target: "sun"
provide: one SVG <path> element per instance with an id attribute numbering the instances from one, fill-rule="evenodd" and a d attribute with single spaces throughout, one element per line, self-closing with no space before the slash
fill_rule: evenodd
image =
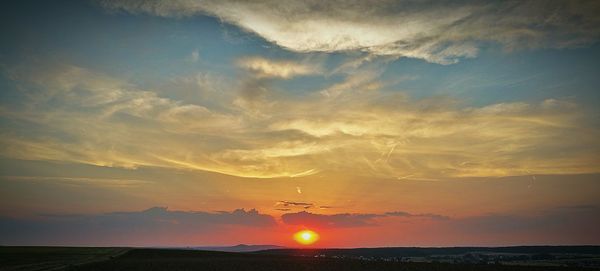
<path id="1" fill-rule="evenodd" d="M 293 235 L 294 240 L 301 244 L 305 245 L 309 245 L 314 243 L 319 240 L 319 234 L 311 230 L 303 230 L 294 234 L 294 237 Z"/>

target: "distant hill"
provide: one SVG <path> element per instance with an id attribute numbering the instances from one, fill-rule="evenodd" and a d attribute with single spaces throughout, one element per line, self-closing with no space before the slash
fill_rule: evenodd
<path id="1" fill-rule="evenodd" d="M 233 252 L 254 252 L 268 250 L 272 250 L 285 249 L 285 247 L 273 245 L 254 245 L 238 244 L 240 245 L 232 246 L 225 246 L 203 247 L 192 247 L 189 249 L 200 250 L 210 251 Z"/>

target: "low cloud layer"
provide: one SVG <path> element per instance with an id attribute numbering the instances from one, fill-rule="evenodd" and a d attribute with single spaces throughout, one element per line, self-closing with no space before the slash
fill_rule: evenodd
<path id="1" fill-rule="evenodd" d="M 417 58 L 441 64 L 452 64 L 463 58 L 475 57 L 480 47 L 488 43 L 498 44 L 507 50 L 527 48 L 566 48 L 586 45 L 598 40 L 600 32 L 600 4 L 596 1 L 411 1 L 398 0 L 380 1 L 375 4 L 368 2 L 342 0 L 338 1 L 209 1 L 179 0 L 173 1 L 151 0 L 122 0 L 118 1 L 97 1 L 108 10 L 122 10 L 133 13 L 144 13 L 168 17 L 177 17 L 209 14 L 260 36 L 284 48 L 299 52 L 320 52 L 361 51 L 376 55 Z"/>
<path id="2" fill-rule="evenodd" d="M 489 214 L 463 218 L 449 221 L 445 227 L 455 232 L 467 232 L 477 238 L 486 239 L 498 239 L 505 238 L 502 243 L 512 244 L 519 243 L 542 244 L 571 244 L 575 243 L 584 244 L 597 244 L 600 240 L 600 231 L 596 226 L 600 221 L 600 208 L 593 206 L 593 207 L 581 209 L 577 208 L 571 209 L 556 208 L 526 215 L 508 214 Z M 530 239 L 526 241 L 523 239 Z"/>
<path id="3" fill-rule="evenodd" d="M 26 218 L 0 217 L 0 237 L 3 245 L 161 245 L 187 244 L 208 245 L 216 236 L 219 242 L 232 244 L 246 240 L 243 233 L 248 230 L 260 234 L 260 240 L 277 240 L 282 237 L 287 240 L 293 231 L 289 226 L 315 229 L 334 234 L 338 231 L 351 230 L 355 235 L 367 234 L 374 239 L 382 238 L 401 242 L 414 242 L 415 237 L 423 245 L 453 244 L 458 245 L 500 245 L 520 243 L 541 244 L 579 243 L 586 244 L 600 241 L 600 233 L 597 227 L 600 208 L 591 205 L 584 208 L 568 206 L 523 214 L 490 214 L 462 217 L 450 217 L 434 214 L 416 214 L 400 211 L 376 214 L 354 214 L 350 213 L 322 214 L 303 212 L 282 214 L 280 223 L 272 216 L 260 213 L 255 210 L 239 209 L 231 212 L 173 211 L 163 207 L 156 207 L 137 212 L 116 212 L 92 215 L 61 215 L 49 214 Z M 430 236 L 433 243 L 424 242 L 416 236 Z M 336 236 L 329 237 L 348 241 L 346 237 Z"/>
<path id="4" fill-rule="evenodd" d="M 330 214 L 332 215 L 316 214 L 303 211 L 296 213 L 290 213 L 282 215 L 282 220 L 285 224 L 321 228 L 340 228 L 351 227 L 372 226 L 376 225 L 373 220 L 374 218 L 382 216 L 375 214 Z"/>
<path id="5" fill-rule="evenodd" d="M 391 218 L 395 217 L 410 218 L 419 218 L 437 220 L 449 220 L 450 218 L 446 216 L 435 214 L 413 214 L 406 212 L 399 211 L 383 213 L 384 214 L 352 214 L 348 213 L 340 214 L 317 214 L 304 211 L 296 213 L 288 213 L 281 216 L 282 220 L 285 224 L 322 228 L 340 228 L 355 227 L 374 226 L 378 225 L 375 220 L 378 218 Z"/>
<path id="6" fill-rule="evenodd" d="M 253 209 L 248 211 L 240 209 L 229 212 L 198 212 L 172 211 L 162 207 L 156 207 L 138 212 L 117 212 L 95 215 L 42 215 L 32 218 L 17 219 L 13 218 L 0 218 L 0 234 L 3 244 L 49 244 L 58 245 L 62 244 L 131 245 L 147 244 L 176 243 L 182 238 L 194 238 L 199 235 L 212 234 L 231 226 L 242 227 L 266 228 L 275 226 L 276 222 L 271 216 L 260 213 Z"/>
<path id="7" fill-rule="evenodd" d="M 282 221 L 290 225 L 327 230 L 333 229 L 359 235 L 365 234 L 372 238 L 378 238 L 385 243 L 389 240 L 395 240 L 400 243 L 430 246 L 434 245 L 486 245 L 491 246 L 520 244 L 524 243 L 541 245 L 578 243 L 583 244 L 594 244 L 600 241 L 600 232 L 595 225 L 599 223 L 598 217 L 600 209 L 596 206 L 588 206 L 581 208 L 575 206 L 575 208 L 558 208 L 514 214 L 497 213 L 458 217 L 450 217 L 434 214 L 413 214 L 401 211 L 391 212 L 380 214 L 332 214 L 328 215 L 305 212 L 282 214 Z"/>

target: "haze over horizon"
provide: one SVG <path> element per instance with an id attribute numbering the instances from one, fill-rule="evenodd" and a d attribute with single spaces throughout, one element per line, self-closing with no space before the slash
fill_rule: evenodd
<path id="1" fill-rule="evenodd" d="M 299 230 L 314 230 L 309 247 L 600 245 L 600 22 L 600 1 L 329 1 L 144 0 L 24 1 L 5 2 L 0 15 L 0 245 L 137 246 L 224 246 L 242 244 L 261 244 L 301 247 L 292 237 Z"/>

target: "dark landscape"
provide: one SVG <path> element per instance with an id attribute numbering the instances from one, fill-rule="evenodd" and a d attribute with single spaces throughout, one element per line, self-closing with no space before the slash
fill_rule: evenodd
<path id="1" fill-rule="evenodd" d="M 84 270 L 89 271 L 112 270 L 292 270 L 451 270 L 575 270 L 600 268 L 600 246 L 571 246 L 541 247 L 527 246 L 529 247 L 471 248 L 372 248 L 350 249 L 284 249 L 266 250 L 248 253 L 197 250 L 193 249 L 129 248 L 29 247 L 0 247 L 0 270 L 6 271 L 13 270 Z"/>

